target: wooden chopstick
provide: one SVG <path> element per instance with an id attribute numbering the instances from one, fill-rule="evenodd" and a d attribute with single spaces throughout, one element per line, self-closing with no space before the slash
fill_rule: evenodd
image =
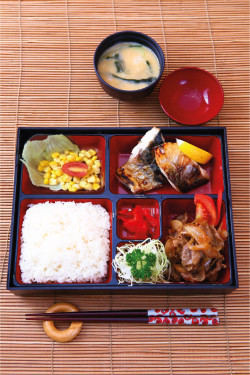
<path id="1" fill-rule="evenodd" d="M 208 317 L 204 316 L 198 317 L 199 316 L 193 317 L 188 316 L 176 317 L 171 317 L 157 316 L 159 317 L 151 316 L 144 317 L 142 316 L 100 316 L 102 317 L 86 316 L 83 317 L 77 316 L 70 317 L 66 316 L 41 316 L 26 316 L 26 320 L 37 320 L 44 321 L 63 322 L 68 321 L 72 322 L 95 323 L 142 323 L 155 324 L 162 325 L 160 324 L 175 325 L 219 325 L 219 318 L 214 316 L 210 316 Z"/>
<path id="2" fill-rule="evenodd" d="M 25 314 L 26 317 L 34 317 L 38 316 L 43 317 L 41 316 L 48 317 L 66 317 L 64 316 L 71 317 L 109 317 L 107 316 L 111 317 L 132 316 L 141 316 L 146 317 L 148 316 L 147 311 L 148 310 L 114 310 L 110 311 L 96 311 L 74 312 L 68 312 L 46 313 L 33 313 Z"/>
<path id="3" fill-rule="evenodd" d="M 26 320 L 39 320 L 46 321 L 63 322 L 67 321 L 74 322 L 74 321 L 87 323 L 88 322 L 99 323 L 103 323 L 107 322 L 112 323 L 116 323 L 114 322 L 120 323 L 124 322 L 125 323 L 142 323 L 140 322 L 147 323 L 148 321 L 148 317 L 135 316 L 129 317 L 121 317 L 123 316 L 117 317 L 113 316 L 115 317 L 108 316 L 104 317 L 95 317 L 91 316 L 85 317 L 69 317 L 65 316 L 55 317 L 49 316 L 51 317 L 43 316 L 38 316 L 34 317 L 26 317 Z"/>
<path id="4" fill-rule="evenodd" d="M 74 312 L 40 313 L 33 313 L 25 314 L 26 317 L 48 317 L 46 318 L 53 317 L 66 317 L 70 318 L 77 317 L 81 318 L 88 317 L 136 317 L 140 316 L 143 317 L 156 316 L 161 317 L 175 316 L 179 317 L 184 316 L 218 316 L 218 310 L 214 308 L 213 309 L 207 308 L 202 309 L 163 309 L 155 310 L 157 309 L 145 310 L 123 310 L 101 311 L 94 311 Z"/>

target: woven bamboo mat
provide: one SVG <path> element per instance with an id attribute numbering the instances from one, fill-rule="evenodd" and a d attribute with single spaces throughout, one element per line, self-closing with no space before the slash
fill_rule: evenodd
<path id="1" fill-rule="evenodd" d="M 248 198 L 249 102 L 248 0 L 225 1 L 217 0 L 106 0 L 2 0 L 2 115 L 1 138 L 1 230 L 0 234 L 1 254 L 1 366 L 2 374 L 52 374 L 56 374 L 162 375 L 249 374 L 248 348 L 249 278 Z M 165 75 L 175 69 L 184 66 L 197 66 L 208 70 L 218 77 L 224 88 L 225 102 L 221 113 L 207 124 L 227 126 L 235 231 L 240 288 L 229 295 L 179 296 L 66 296 L 59 293 L 49 297 L 18 297 L 6 291 L 9 236 L 13 187 L 14 153 L 17 128 L 21 126 L 47 127 L 62 126 L 68 127 L 101 126 L 176 126 L 162 111 L 158 102 L 158 88 L 144 101 L 135 104 L 120 102 L 105 95 L 96 80 L 92 63 L 93 53 L 98 43 L 106 36 L 114 32 L 130 29 L 143 32 L 155 38 L 163 49 L 166 59 Z M 72 302 L 82 309 L 189 307 L 215 306 L 219 308 L 221 323 L 218 327 L 171 327 L 107 324 L 86 324 L 77 338 L 69 344 L 54 343 L 44 334 L 41 323 L 24 322 L 24 312 L 42 312 L 53 303 L 60 300 Z"/>

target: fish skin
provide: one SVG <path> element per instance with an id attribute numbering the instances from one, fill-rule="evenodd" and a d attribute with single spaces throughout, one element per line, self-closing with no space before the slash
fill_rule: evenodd
<path id="1" fill-rule="evenodd" d="M 174 189 L 180 192 L 185 193 L 197 187 L 207 183 L 209 180 L 209 176 L 207 172 L 197 163 L 181 152 L 179 148 L 177 143 L 168 142 L 154 148 L 156 162 L 161 171 L 165 176 Z"/>
<path id="2" fill-rule="evenodd" d="M 164 141 L 163 137 L 159 128 L 153 127 L 144 135 L 138 144 L 134 147 L 128 160 L 126 163 L 117 169 L 116 176 L 122 183 L 130 189 L 132 193 L 142 193 L 159 187 L 163 185 L 166 180 L 160 171 L 155 161 L 155 158 L 153 148 L 163 143 Z"/>

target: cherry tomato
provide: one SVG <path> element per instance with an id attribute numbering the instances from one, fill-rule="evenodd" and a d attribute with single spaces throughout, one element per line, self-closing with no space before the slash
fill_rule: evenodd
<path id="1" fill-rule="evenodd" d="M 79 162 L 68 162 L 70 163 L 65 163 L 62 167 L 62 172 L 72 177 L 83 177 L 87 174 L 88 168 L 88 167 L 85 163 Z"/>

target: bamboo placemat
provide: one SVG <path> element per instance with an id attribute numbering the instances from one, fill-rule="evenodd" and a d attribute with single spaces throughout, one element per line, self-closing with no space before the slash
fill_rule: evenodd
<path id="1" fill-rule="evenodd" d="M 249 278 L 248 196 L 249 114 L 249 71 L 248 28 L 249 4 L 247 0 L 222 1 L 218 0 L 125 0 L 90 0 L 2 0 L 2 115 L 1 138 L 1 264 L 1 367 L 3 375 L 8 374 L 58 374 L 161 375 L 249 374 L 248 348 Z M 227 127 L 238 267 L 240 288 L 229 295 L 179 296 L 66 296 L 59 293 L 49 297 L 17 297 L 6 290 L 9 236 L 13 187 L 14 153 L 17 128 L 21 126 L 73 127 L 96 126 L 177 126 L 165 116 L 158 102 L 158 88 L 144 101 L 132 104 L 118 101 L 104 94 L 95 77 L 92 61 L 95 48 L 104 37 L 114 32 L 131 29 L 143 32 L 157 40 L 165 53 L 166 65 L 164 75 L 182 66 L 197 66 L 208 70 L 218 77 L 224 88 L 225 100 L 222 112 L 207 125 L 219 125 Z M 42 312 L 53 303 L 60 300 L 72 302 L 82 309 L 189 307 L 218 307 L 221 323 L 215 327 L 171 327 L 107 324 L 86 324 L 77 338 L 69 344 L 54 343 L 44 334 L 41 323 L 24 322 L 24 313 L 33 311 Z"/>

